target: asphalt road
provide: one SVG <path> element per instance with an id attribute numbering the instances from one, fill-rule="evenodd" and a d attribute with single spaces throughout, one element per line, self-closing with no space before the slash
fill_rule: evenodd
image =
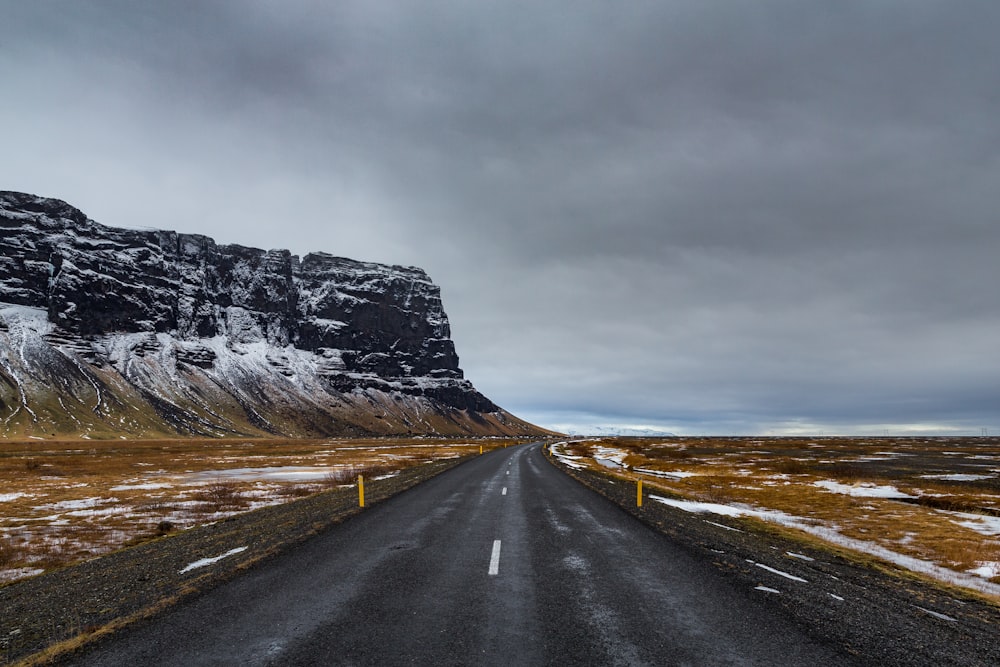
<path id="1" fill-rule="evenodd" d="M 719 574 L 717 570 L 549 465 L 537 444 L 498 450 L 479 457 L 374 507 L 313 539 L 144 624 L 131 628 L 74 660 L 77 665 L 643 665 L 838 665 L 852 662 L 835 647 L 816 643 L 763 600 Z"/>

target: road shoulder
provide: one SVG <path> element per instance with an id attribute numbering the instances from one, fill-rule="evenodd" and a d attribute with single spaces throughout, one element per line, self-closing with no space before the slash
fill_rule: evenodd
<path id="1" fill-rule="evenodd" d="M 362 511 L 358 506 L 357 490 L 352 487 L 320 493 L 284 504 L 248 512 L 47 573 L 0 588 L 0 658 L 3 664 L 33 665 L 46 664 L 129 625 L 151 617 L 184 600 L 203 593 L 246 570 Z M 469 457 L 435 462 L 406 469 L 395 477 L 366 484 L 366 505 L 370 506 L 402 492 L 461 463 Z"/>
<path id="2" fill-rule="evenodd" d="M 887 563 L 883 564 L 805 539 L 799 541 L 791 532 L 753 520 L 693 514 L 646 498 L 642 508 L 636 506 L 636 484 L 593 471 L 572 469 L 547 456 L 551 464 L 620 507 L 624 511 L 714 565 L 720 573 L 745 589 L 747 596 L 763 596 L 815 639 L 839 645 L 863 660 L 888 665 L 920 665 L 933 664 L 1000 665 L 1000 607 L 966 591 L 937 585 Z"/>

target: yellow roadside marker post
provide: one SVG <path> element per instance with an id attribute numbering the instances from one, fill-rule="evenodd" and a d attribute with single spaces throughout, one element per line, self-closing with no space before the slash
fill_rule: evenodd
<path id="1" fill-rule="evenodd" d="M 637 507 L 641 507 L 643 499 L 642 486 L 642 481 L 640 478 L 637 483 Z"/>
<path id="2" fill-rule="evenodd" d="M 365 507 L 364 482 L 363 475 L 359 475 L 358 478 L 359 503 L 359 507 Z"/>
<path id="3" fill-rule="evenodd" d="M 480 455 L 483 454 L 483 447 L 484 446 L 480 445 Z"/>

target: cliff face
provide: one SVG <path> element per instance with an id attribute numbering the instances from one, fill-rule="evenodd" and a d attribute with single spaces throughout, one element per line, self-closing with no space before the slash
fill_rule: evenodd
<path id="1" fill-rule="evenodd" d="M 167 231 L 114 229 L 100 225 L 64 202 L 9 191 L 0 196 L 0 434 L 51 435 L 271 434 L 298 435 L 440 433 L 444 434 L 529 433 L 536 429 L 506 413 L 476 391 L 463 377 L 437 287 L 421 269 L 364 263 L 319 253 L 299 258 L 286 251 L 217 244 L 210 238 Z"/>

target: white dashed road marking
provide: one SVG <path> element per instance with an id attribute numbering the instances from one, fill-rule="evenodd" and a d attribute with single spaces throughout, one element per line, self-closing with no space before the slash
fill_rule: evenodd
<path id="1" fill-rule="evenodd" d="M 490 562 L 488 571 L 489 575 L 498 575 L 499 571 L 499 561 L 501 546 L 501 540 L 494 540 Z"/>

